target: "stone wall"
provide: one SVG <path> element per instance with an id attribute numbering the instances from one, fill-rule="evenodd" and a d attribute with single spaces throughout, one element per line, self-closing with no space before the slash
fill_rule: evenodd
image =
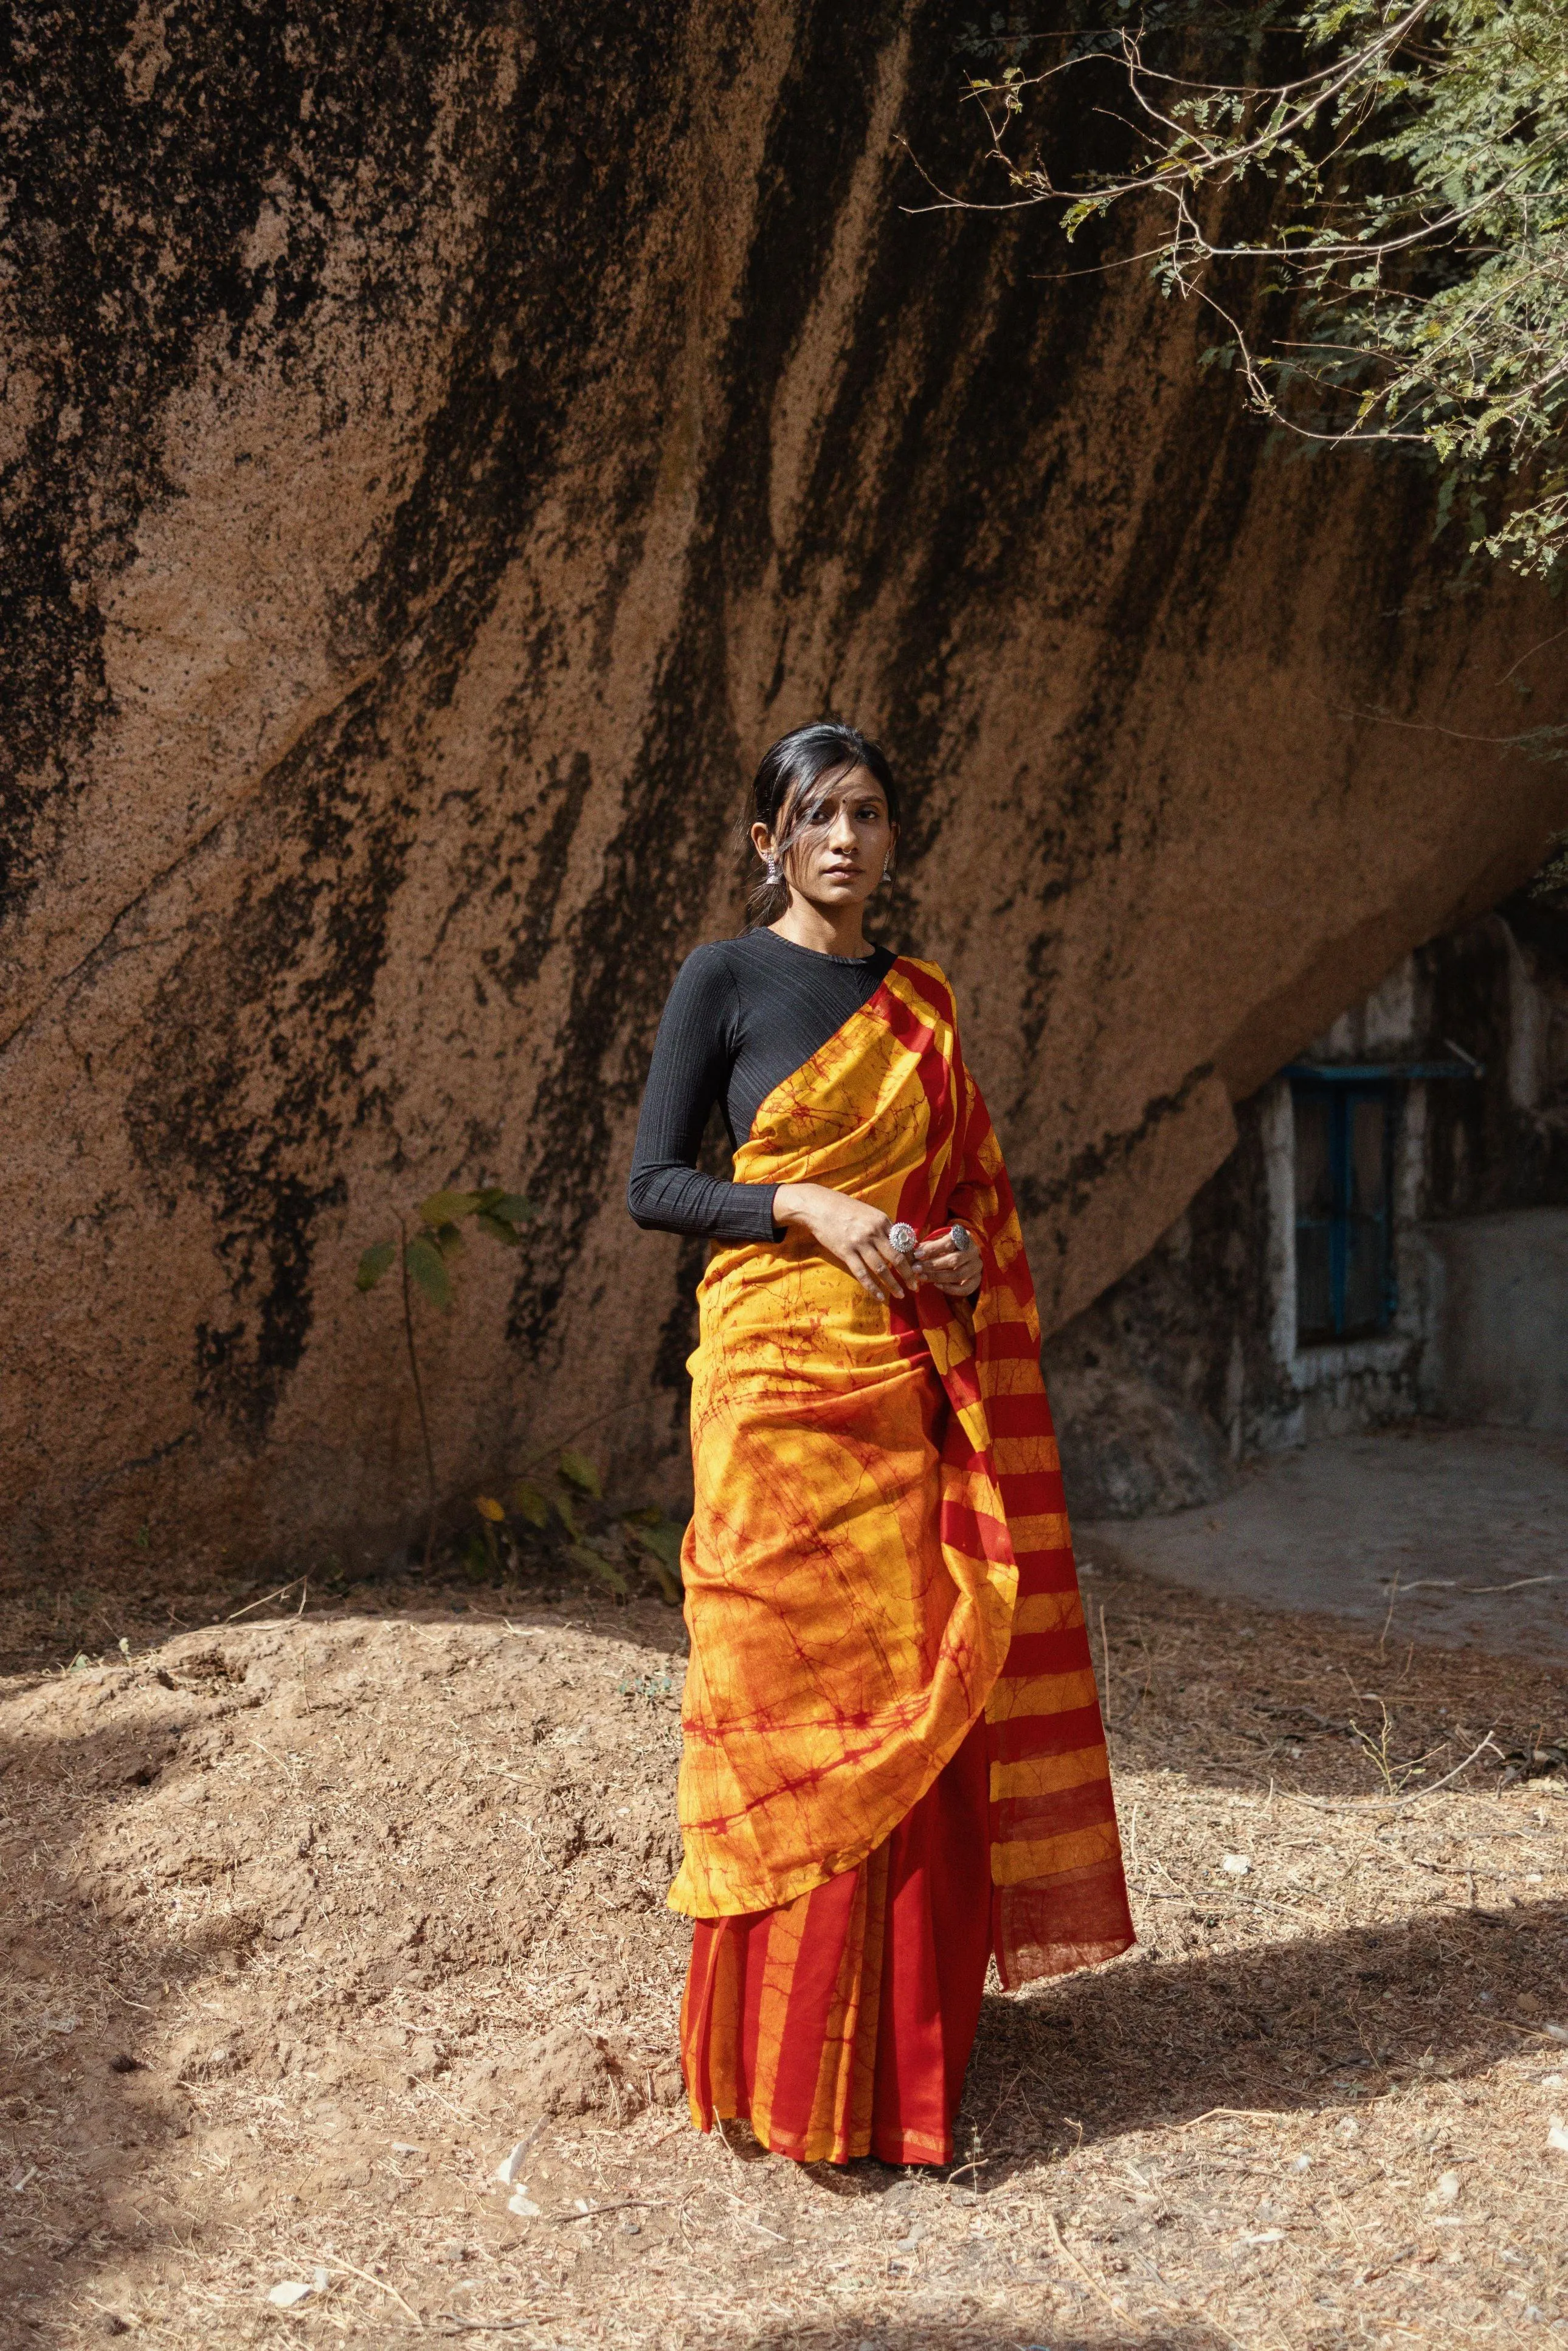
<path id="1" fill-rule="evenodd" d="M 1471 1062 L 1472 1074 L 1399 1086 L 1391 1166 L 1396 1311 L 1385 1333 L 1298 1349 L 1294 1274 L 1295 1161 L 1290 1081 L 1278 1078 L 1237 1108 L 1239 1144 L 1149 1255 L 1050 1338 L 1045 1351 L 1071 1504 L 1082 1517 L 1126 1518 L 1185 1510 L 1226 1491 L 1247 1456 L 1425 1415 L 1545 1428 L 1563 1426 L 1567 1339 L 1560 1327 L 1568 1207 L 1568 905 L 1519 890 L 1490 913 L 1405 956 L 1382 983 L 1313 1043 L 1310 1058 L 1349 1063 Z"/>
<path id="2" fill-rule="evenodd" d="M 1425 1276 L 1428 1298 L 1428 1335 L 1421 1364 L 1421 1400 L 1429 1411 L 1457 1422 L 1517 1427 L 1568 1437 L 1568 1208 L 1542 1207 L 1452 1219 L 1425 1227 L 1420 1238 L 1429 1256 Z"/>
<path id="3" fill-rule="evenodd" d="M 1232 1148 L 1239 1100 L 1414 944 L 1496 900 L 1568 810 L 1568 784 L 1495 747 L 1520 709 L 1503 674 L 1555 625 L 1537 591 L 1498 579 L 1455 592 L 1455 550 L 1429 545 L 1427 488 L 1402 465 L 1276 451 L 1197 358 L 1210 329 L 1134 270 L 1070 277 L 1043 220 L 921 209 L 967 153 L 949 13 L 937 7 L 433 0 L 424 8 L 120 4 L 89 14 L 26 6 L 0 282 L 8 355 L 0 421 L 9 741 L 0 1114 L 7 1142 L 4 1512 L 23 1567 L 133 1564 L 137 1534 L 289 1559 L 405 1527 L 419 1461 L 392 1298 L 355 1295 L 353 1264 L 395 1211 L 447 1178 L 524 1180 L 543 1211 L 524 1259 L 470 1262 L 455 1312 L 424 1329 L 443 1482 L 455 1493 L 585 1422 L 630 1489 L 677 1490 L 694 1252 L 631 1228 L 621 1199 L 641 1080 L 664 992 L 683 952 L 737 920 L 734 828 L 746 775 L 774 732 L 823 708 L 852 715 L 887 741 L 910 791 L 911 823 L 881 935 L 948 964 L 1012 1165 L 1048 1320 L 1061 1323 L 1142 1257 Z M 1559 715 L 1537 659 L 1532 723 Z"/>

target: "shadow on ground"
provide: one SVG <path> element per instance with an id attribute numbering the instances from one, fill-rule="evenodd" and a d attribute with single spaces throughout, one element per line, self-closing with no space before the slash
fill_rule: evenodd
<path id="1" fill-rule="evenodd" d="M 1176 2126 L 1218 2109 L 1311 2114 L 1359 2107 L 1410 2079 L 1472 2077 L 1540 2035 L 1539 2015 L 1568 2015 L 1568 1906 L 1549 1900 L 1500 1913 L 1454 1909 L 1383 1928 L 1265 1943 L 1193 1960 L 1125 1963 L 1032 1996 L 987 1998 L 960 2124 L 977 2132 L 993 2189 L 1019 2161 L 1122 2134 Z"/>

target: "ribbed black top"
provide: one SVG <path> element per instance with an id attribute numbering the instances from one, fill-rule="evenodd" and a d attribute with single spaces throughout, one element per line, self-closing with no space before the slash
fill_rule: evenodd
<path id="1" fill-rule="evenodd" d="M 628 1192 L 630 1211 L 640 1227 L 736 1241 L 780 1238 L 772 1213 L 775 1186 L 727 1183 L 699 1172 L 695 1164 L 712 1107 L 719 1103 L 732 1148 L 747 1138 L 762 1100 L 815 1053 L 875 991 L 896 958 L 880 947 L 864 958 L 830 957 L 758 928 L 734 939 L 697 946 L 678 972 L 660 1022 L 643 1097 Z"/>

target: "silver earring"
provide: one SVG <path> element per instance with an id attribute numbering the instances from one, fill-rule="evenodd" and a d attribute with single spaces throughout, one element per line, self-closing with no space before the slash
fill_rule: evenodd
<path id="1" fill-rule="evenodd" d="M 881 878 L 883 883 L 890 883 L 894 878 L 894 868 L 891 855 L 885 860 Z"/>
<path id="2" fill-rule="evenodd" d="M 764 881 L 769 886 L 775 886 L 782 880 L 782 869 L 780 862 L 776 855 L 769 854 L 765 862 Z"/>

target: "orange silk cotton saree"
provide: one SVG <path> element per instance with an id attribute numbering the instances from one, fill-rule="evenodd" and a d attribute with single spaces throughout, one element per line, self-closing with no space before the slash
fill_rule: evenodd
<path id="1" fill-rule="evenodd" d="M 986 1279 L 975 1300 L 952 1300 L 928 1283 L 893 1303 L 872 1299 L 806 1236 L 716 1249 L 702 1281 L 692 1409 L 695 1508 L 683 1558 L 690 1640 L 679 1804 L 685 1857 L 669 1901 L 697 1922 L 681 2031 L 694 2121 L 746 2116 L 766 2145 L 803 2160 L 945 2161 L 990 1956 L 1008 1987 L 1113 1956 L 1133 1941 L 1103 1734 L 1039 1355 L 1034 1295 L 1001 1155 L 984 1105 L 962 1062 L 950 990 L 936 967 L 901 957 L 869 1000 L 761 1104 L 734 1166 L 741 1183 L 820 1183 L 874 1204 L 925 1238 L 961 1221 L 981 1243 Z"/>

